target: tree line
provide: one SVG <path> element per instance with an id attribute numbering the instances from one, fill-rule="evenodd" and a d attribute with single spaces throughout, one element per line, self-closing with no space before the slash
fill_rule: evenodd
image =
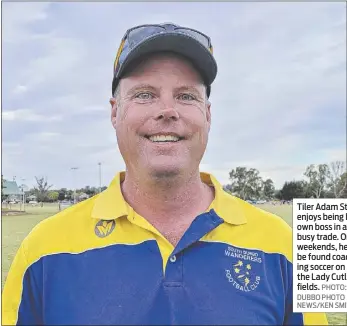
<path id="1" fill-rule="evenodd" d="M 73 190 L 65 188 L 57 189 L 52 189 L 53 185 L 49 184 L 47 178 L 43 177 L 39 177 L 35 176 L 36 184 L 33 188 L 25 192 L 25 196 L 28 202 L 30 197 L 30 196 L 34 196 L 38 202 L 53 202 L 66 200 L 69 201 L 73 201 L 75 196 L 78 201 L 86 198 L 91 197 L 99 193 L 100 189 L 96 187 L 84 186 L 86 187 Z M 3 182 L 3 177 L 1 177 L 1 191 L 4 187 Z M 105 186 L 100 188 L 102 192 L 107 188 Z"/>
<path id="2" fill-rule="evenodd" d="M 27 198 L 33 195 L 35 196 L 38 202 L 53 202 L 66 200 L 69 201 L 73 201 L 75 195 L 77 200 L 85 199 L 93 196 L 100 192 L 100 189 L 96 187 L 85 186 L 85 187 L 73 190 L 65 188 L 57 189 L 52 189 L 52 185 L 49 184 L 47 178 L 43 177 L 39 177 L 35 176 L 36 185 L 31 189 L 25 193 Z M 101 187 L 101 191 L 103 191 L 107 188 L 105 186 Z M 85 197 L 81 195 L 88 195 Z"/>
<path id="3" fill-rule="evenodd" d="M 229 173 L 229 184 L 224 186 L 224 190 L 245 200 L 271 200 L 275 199 L 288 201 L 294 198 L 347 198 L 347 181 L 346 164 L 342 161 L 335 161 L 328 164 L 309 165 L 303 173 L 303 178 L 299 180 L 286 181 L 281 189 L 275 189 L 273 180 L 269 178 L 264 180 L 257 169 L 244 167 L 237 167 Z M 67 200 L 73 202 L 75 193 L 77 200 L 85 199 L 93 196 L 100 192 L 99 188 L 87 186 L 79 189 L 73 190 L 65 188 L 57 189 L 52 189 L 52 185 L 49 184 L 47 178 L 41 177 L 35 177 L 36 181 L 36 185 L 31 189 L 25 193 L 27 198 L 33 194 L 39 202 L 51 202 Z M 107 187 L 103 186 L 100 191 L 104 191 Z M 3 189 L 3 178 L 2 176 L 1 188 Z"/>
<path id="4" fill-rule="evenodd" d="M 230 183 L 223 187 L 226 191 L 245 200 L 271 200 L 275 199 L 288 201 L 294 198 L 347 198 L 347 181 L 346 164 L 342 161 L 334 161 L 328 164 L 310 164 L 303 173 L 303 178 L 299 180 L 286 181 L 281 189 L 276 189 L 272 179 L 264 179 L 260 176 L 260 172 L 256 168 L 237 167 L 229 173 L 229 177 Z"/>

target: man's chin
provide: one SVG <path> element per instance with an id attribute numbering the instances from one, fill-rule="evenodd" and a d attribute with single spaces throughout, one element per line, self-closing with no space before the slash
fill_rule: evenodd
<path id="1" fill-rule="evenodd" d="M 177 166 L 151 166 L 149 170 L 151 177 L 155 178 L 153 179 L 167 180 L 172 179 L 180 175 L 182 171 L 182 169 Z"/>

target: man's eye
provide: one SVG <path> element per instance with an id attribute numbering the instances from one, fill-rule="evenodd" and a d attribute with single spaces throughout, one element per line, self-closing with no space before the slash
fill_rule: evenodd
<path id="1" fill-rule="evenodd" d="M 151 93 L 145 92 L 141 92 L 143 93 L 138 93 L 136 96 L 136 98 L 143 100 L 148 100 L 153 98 L 153 95 Z"/>
<path id="2" fill-rule="evenodd" d="M 195 99 L 195 97 L 190 94 L 182 94 L 177 97 L 181 100 L 186 101 L 191 101 Z"/>

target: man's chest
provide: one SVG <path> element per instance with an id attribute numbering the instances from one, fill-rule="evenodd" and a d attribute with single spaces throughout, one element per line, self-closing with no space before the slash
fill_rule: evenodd
<path id="1" fill-rule="evenodd" d="M 277 324 L 282 321 L 285 294 L 280 266 L 275 259 L 258 252 L 245 252 L 238 255 L 237 249 L 225 244 L 214 244 L 198 242 L 188 249 L 170 257 L 164 272 L 160 252 L 156 241 L 152 240 L 136 245 L 116 245 L 106 248 L 93 250 L 77 255 L 64 254 L 46 257 L 36 267 L 36 273 L 41 274 L 43 293 L 42 301 L 45 323 L 62 324 L 214 324 Z"/>

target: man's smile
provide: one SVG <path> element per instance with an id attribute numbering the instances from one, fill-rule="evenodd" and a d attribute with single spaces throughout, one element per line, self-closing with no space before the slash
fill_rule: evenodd
<path id="1" fill-rule="evenodd" d="M 158 134 L 146 135 L 145 134 L 145 138 L 149 140 L 154 143 L 175 143 L 180 141 L 184 139 L 184 137 L 182 137 L 174 133 L 156 133 Z"/>

